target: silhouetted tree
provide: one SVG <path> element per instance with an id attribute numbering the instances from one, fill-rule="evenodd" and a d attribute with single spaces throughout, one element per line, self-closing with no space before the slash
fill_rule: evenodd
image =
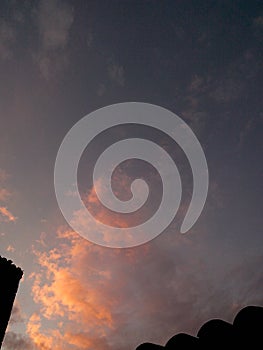
<path id="1" fill-rule="evenodd" d="M 14 265 L 11 260 L 6 260 L 8 259 L 0 257 L 0 348 L 1 348 L 5 333 L 10 317 L 13 305 L 18 288 L 20 279 L 22 278 L 23 274 L 22 270 Z"/>

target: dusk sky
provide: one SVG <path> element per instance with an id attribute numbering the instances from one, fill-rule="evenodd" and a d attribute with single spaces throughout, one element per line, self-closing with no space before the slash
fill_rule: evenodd
<path id="1" fill-rule="evenodd" d="M 263 217 L 262 213 L 263 175 L 262 50 L 263 10 L 262 1 L 140 0 L 67 0 L 0 0 L 0 13 L 0 255 L 13 260 L 24 272 L 3 348 L 7 350 L 133 350 L 142 342 L 164 343 L 177 332 L 185 332 L 195 335 L 202 324 L 210 318 L 221 318 L 231 323 L 238 310 L 247 305 L 263 305 Z M 103 247 L 86 240 L 72 229 L 63 216 L 57 203 L 54 186 L 54 166 L 58 150 L 64 137 L 74 124 L 93 111 L 112 104 L 131 101 L 148 103 L 164 107 L 182 118 L 192 129 L 203 148 L 209 171 L 209 189 L 204 209 L 194 226 L 184 235 L 179 232 L 193 189 L 191 169 L 183 152 L 172 139 L 155 129 L 133 125 L 115 127 L 97 136 L 83 153 L 78 169 L 79 189 L 84 203 L 100 221 L 119 227 L 135 226 L 157 210 L 162 192 L 161 179 L 151 165 L 139 160 L 126 161 L 114 172 L 113 187 L 120 200 L 130 199 L 130 182 L 138 177 L 146 180 L 150 190 L 149 199 L 141 210 L 132 214 L 116 214 L 101 206 L 95 194 L 92 179 L 92 169 L 101 152 L 114 142 L 130 137 L 144 138 L 156 142 L 167 150 L 179 169 L 183 190 L 181 205 L 174 220 L 158 237 L 137 247 L 120 249 Z M 97 230 L 93 223 L 88 230 Z"/>

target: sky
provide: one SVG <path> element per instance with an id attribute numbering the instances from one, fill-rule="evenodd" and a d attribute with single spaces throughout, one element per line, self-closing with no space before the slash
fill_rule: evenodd
<path id="1" fill-rule="evenodd" d="M 0 8 L 0 255 L 13 260 L 24 272 L 3 347 L 4 350 L 131 350 L 144 341 L 162 344 L 179 331 L 196 334 L 201 325 L 210 318 L 220 318 L 232 322 L 237 311 L 247 305 L 263 305 L 262 175 L 263 127 L 262 100 L 262 44 L 263 12 L 261 1 L 138 0 L 84 1 L 39 0 L 9 1 L 1 0 Z M 115 127 L 95 137 L 83 153 L 78 170 L 79 189 L 83 201 L 97 219 L 110 225 L 124 227 L 140 223 L 157 209 L 162 189 L 159 175 L 150 165 L 138 160 L 129 160 L 118 167 L 113 175 L 113 188 L 121 200 L 130 199 L 130 182 L 139 176 L 149 182 L 150 196 L 147 205 L 134 214 L 116 214 L 100 205 L 92 181 L 92 169 L 100 153 L 117 140 L 133 137 L 147 138 L 164 147 L 178 165 L 183 187 L 182 203 L 174 220 L 158 237 L 140 246 L 122 249 L 103 247 L 87 240 L 74 231 L 65 220 L 56 201 L 54 186 L 54 165 L 59 147 L 66 133 L 82 118 L 93 111 L 112 104 L 131 101 L 148 103 L 164 107 L 181 117 L 191 128 L 202 145 L 209 169 L 209 190 L 204 208 L 196 224 L 183 236 L 179 231 L 192 191 L 191 170 L 183 152 L 173 140 L 152 128 L 133 125 Z M 97 228 L 94 223 L 88 227 L 91 232 Z"/>

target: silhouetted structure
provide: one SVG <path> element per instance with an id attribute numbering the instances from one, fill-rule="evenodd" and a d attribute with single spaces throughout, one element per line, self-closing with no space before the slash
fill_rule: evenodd
<path id="1" fill-rule="evenodd" d="M 215 347 L 221 349 L 226 349 L 231 348 L 235 343 L 235 337 L 234 333 L 233 325 L 229 323 L 219 319 L 214 319 L 205 323 L 199 330 L 197 335 L 200 347 L 201 348 L 211 348 Z"/>
<path id="2" fill-rule="evenodd" d="M 140 345 L 135 349 L 138 350 L 160 350 L 164 348 L 162 346 L 150 343 L 145 343 Z"/>
<path id="3" fill-rule="evenodd" d="M 0 257 L 0 348 L 1 348 L 5 333 L 10 317 L 13 305 L 18 288 L 20 279 L 22 278 L 23 274 L 22 270 L 14 265 L 11 260 L 6 260 L 8 259 Z"/>
<path id="4" fill-rule="evenodd" d="M 196 349 L 196 348 L 198 344 L 198 339 L 194 337 L 184 333 L 179 333 L 171 338 L 166 344 L 165 347 L 165 349 L 169 349 L 171 350 L 175 348 L 176 349 L 188 349 L 186 350 Z"/>
<path id="5" fill-rule="evenodd" d="M 210 320 L 203 325 L 198 332 L 196 337 L 181 333 L 174 336 L 163 346 L 147 343 L 139 345 L 136 350 L 162 350 L 160 349 L 169 350 L 192 349 L 196 350 L 213 349 L 237 349 L 241 348 L 250 349 L 263 349 L 263 307 L 255 306 L 247 306 L 238 313 L 235 318 L 233 324 L 217 319 Z"/>

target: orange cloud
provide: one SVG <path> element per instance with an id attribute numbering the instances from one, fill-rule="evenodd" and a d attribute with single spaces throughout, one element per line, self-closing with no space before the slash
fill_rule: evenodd
<path id="1" fill-rule="evenodd" d="M 170 277 L 171 269 L 166 267 L 173 266 L 173 262 L 166 253 L 162 253 L 163 248 L 155 252 L 154 245 L 148 244 L 132 249 L 110 249 L 95 245 L 86 240 L 71 230 L 59 229 L 52 238 L 49 234 L 41 237 L 39 250 L 34 247 L 34 251 L 39 267 L 30 277 L 32 281 L 32 294 L 35 304 L 39 306 L 39 313 L 31 316 L 27 326 L 27 333 L 37 350 L 94 350 L 126 350 L 128 342 L 130 348 L 136 348 L 137 342 L 143 339 L 144 329 L 148 327 L 149 320 L 158 319 L 159 309 L 163 307 L 162 303 L 169 305 L 170 311 L 172 289 L 177 288 L 176 284 L 164 289 L 155 281 L 161 278 Z M 122 217 L 112 218 L 109 211 L 100 205 L 93 187 L 90 193 L 84 198 L 86 206 L 94 211 L 96 216 L 111 223 L 118 223 L 124 227 L 128 224 Z M 96 221 L 83 223 L 96 235 Z M 177 243 L 172 237 L 166 246 L 172 251 Z M 180 293 L 190 288 L 180 281 Z M 80 222 L 83 218 L 80 212 L 76 219 Z M 51 240 L 52 248 L 47 251 Z M 164 323 L 166 328 L 170 321 Z M 187 240 L 181 236 L 180 240 Z M 133 336 L 136 331 L 136 340 Z M 172 259 L 176 257 L 173 252 Z"/>
<path id="2" fill-rule="evenodd" d="M 0 207 L 0 221 L 5 222 L 14 222 L 17 220 L 17 216 L 16 218 L 6 207 Z"/>
<path id="3" fill-rule="evenodd" d="M 152 209 L 148 206 L 141 205 L 143 206 L 135 211 L 128 214 L 117 213 L 108 209 L 107 207 L 103 206 L 98 197 L 94 185 L 87 194 L 82 196 L 82 198 L 86 208 L 75 212 L 72 221 L 69 223 L 79 232 L 88 232 L 88 239 L 94 242 L 98 242 L 97 237 L 100 237 L 105 246 L 123 246 L 125 240 L 126 246 L 132 245 L 134 238 L 127 229 L 141 224 L 148 220 L 151 216 Z M 119 171 L 114 173 L 112 180 L 115 195 L 122 200 L 130 199 L 131 195 L 131 187 L 132 179 L 121 171 Z M 96 188 L 99 192 L 103 190 L 102 180 L 100 178 L 96 184 Z M 112 233 L 111 227 L 123 228 L 120 230 Z M 87 210 L 91 213 L 93 217 L 87 216 Z M 145 232 L 140 232 L 142 236 Z M 136 193 L 136 195 L 140 195 L 140 193 Z M 70 194 L 73 196 L 76 194 Z M 101 222 L 104 226 L 100 224 Z"/>
<path id="4" fill-rule="evenodd" d="M 111 313 L 111 309 L 114 302 L 109 298 L 105 298 L 104 281 L 110 278 L 110 273 L 106 270 L 101 270 L 83 266 L 81 262 L 91 248 L 91 244 L 83 239 L 75 233 L 70 231 L 59 231 L 57 236 L 62 242 L 59 248 L 55 248 L 47 252 L 35 251 L 42 272 L 32 274 L 31 278 L 33 282 L 32 292 L 35 303 L 40 305 L 40 315 L 32 315 L 27 327 L 27 332 L 31 339 L 39 349 L 54 349 L 65 350 L 69 344 L 76 346 L 79 349 L 84 349 L 94 348 L 91 343 L 100 341 L 104 338 L 108 331 L 114 328 L 114 321 Z M 41 329 L 41 324 L 45 320 L 51 322 L 55 320 L 60 325 L 61 329 L 56 331 L 56 335 L 50 330 L 46 332 Z"/>
<path id="5" fill-rule="evenodd" d="M 15 249 L 12 245 L 8 245 L 6 249 L 7 252 L 13 252 L 11 253 L 15 252 Z"/>
<path id="6" fill-rule="evenodd" d="M 126 312 L 125 292 L 127 280 L 130 276 L 117 271 L 124 266 L 131 268 L 138 258 L 137 254 L 146 254 L 148 250 L 146 246 L 138 252 L 128 249 L 123 250 L 102 248 L 87 241 L 71 230 L 60 229 L 53 238 L 56 247 L 48 251 L 44 251 L 34 248 L 34 252 L 39 266 L 39 271 L 33 273 L 30 277 L 32 281 L 32 294 L 34 302 L 39 306 L 39 313 L 31 316 L 27 326 L 27 334 L 38 350 L 69 350 L 90 349 L 102 350 L 113 349 L 109 342 L 113 334 L 117 334 L 119 328 L 123 321 L 122 314 Z M 46 249 L 46 242 L 41 249 Z"/>
<path id="7" fill-rule="evenodd" d="M 6 203 L 7 201 L 11 196 L 11 192 L 7 189 L 6 188 L 5 184 L 8 177 L 7 173 L 4 170 L 0 169 L 0 200 L 2 203 L 2 207 L 1 205 L 0 208 L 0 222 L 15 222 L 17 218 L 8 210 L 6 206 L 3 205 L 3 203 Z"/>
<path id="8" fill-rule="evenodd" d="M 0 201 L 5 201 L 9 198 L 11 194 L 6 188 L 6 181 L 8 178 L 8 174 L 2 169 L 0 169 Z"/>
<path id="9" fill-rule="evenodd" d="M 95 187 L 93 186 L 89 193 L 84 197 L 84 202 L 87 208 L 93 215 L 96 219 L 97 220 L 108 225 L 125 228 L 126 227 L 130 227 L 128 223 L 121 214 L 117 213 L 114 213 L 110 211 L 100 203 L 96 193 Z M 119 178 L 120 182 L 121 181 L 120 185 L 123 190 L 125 189 L 127 190 L 128 185 L 130 182 L 128 177 L 126 175 L 125 179 L 123 178 Z M 101 180 L 100 180 L 96 183 L 96 187 L 97 187 L 99 191 L 101 191 L 102 185 Z"/>
<path id="10" fill-rule="evenodd" d="M 50 336 L 44 335 L 41 331 L 41 319 L 39 315 L 35 313 L 33 313 L 29 320 L 28 324 L 27 325 L 27 332 L 33 340 L 34 345 L 40 350 L 51 350 L 52 342 L 52 337 Z M 53 348 L 54 350 L 58 350 L 58 348 Z"/>

